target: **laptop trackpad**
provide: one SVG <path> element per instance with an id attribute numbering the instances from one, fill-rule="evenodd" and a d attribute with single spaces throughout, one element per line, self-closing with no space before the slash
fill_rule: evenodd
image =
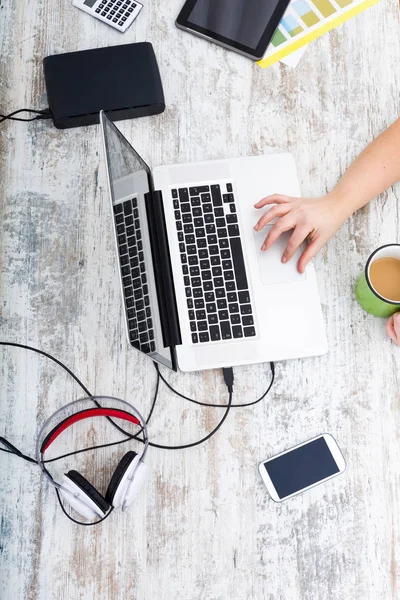
<path id="1" fill-rule="evenodd" d="M 291 236 L 293 231 L 289 231 L 282 234 L 267 251 L 261 251 L 262 245 L 272 226 L 267 226 L 258 232 L 254 232 L 255 243 L 262 284 L 267 285 L 277 283 L 283 283 L 305 280 L 307 275 L 298 273 L 297 264 L 303 250 L 303 246 L 300 247 L 289 262 L 284 264 L 281 261 L 282 255 Z"/>

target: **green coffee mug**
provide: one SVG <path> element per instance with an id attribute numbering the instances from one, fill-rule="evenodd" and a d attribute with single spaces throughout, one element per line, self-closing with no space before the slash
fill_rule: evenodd
<path id="1" fill-rule="evenodd" d="M 382 258 L 395 258 L 400 260 L 400 244 L 387 244 L 376 249 L 370 256 L 366 264 L 365 269 L 356 282 L 355 291 L 356 297 L 358 302 L 363 309 L 374 316 L 386 318 L 389 317 L 396 312 L 400 311 L 400 301 L 391 301 L 380 295 L 373 287 L 370 280 L 370 267 L 373 262 Z"/>

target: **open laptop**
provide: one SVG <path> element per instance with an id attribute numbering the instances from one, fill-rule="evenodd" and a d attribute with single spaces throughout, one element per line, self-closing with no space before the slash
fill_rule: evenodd
<path id="1" fill-rule="evenodd" d="M 284 235 L 266 252 L 261 252 L 262 242 L 268 232 L 268 227 L 255 234 L 253 227 L 261 213 L 252 206 L 266 195 L 277 192 L 295 196 L 300 194 L 293 157 L 286 153 L 237 159 L 157 167 L 152 171 L 106 115 L 101 111 L 100 118 L 106 158 L 127 335 L 131 346 L 170 368 L 191 371 L 318 355 L 328 351 L 321 309 L 313 265 L 301 276 L 296 269 L 297 255 L 288 263 L 282 264 L 280 259 L 290 233 Z"/>

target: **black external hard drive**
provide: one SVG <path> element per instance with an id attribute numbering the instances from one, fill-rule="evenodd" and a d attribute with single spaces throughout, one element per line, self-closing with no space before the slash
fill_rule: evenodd
<path id="1" fill-rule="evenodd" d="M 166 109 L 161 79 L 152 43 L 144 42 L 48 56 L 43 60 L 45 80 L 49 105 L 55 127 L 61 129 L 98 124 L 100 110 L 104 110 L 113 121 L 134 118 L 162 113 Z"/>

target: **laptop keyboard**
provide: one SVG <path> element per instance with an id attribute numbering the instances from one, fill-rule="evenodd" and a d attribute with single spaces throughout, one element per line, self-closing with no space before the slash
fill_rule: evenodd
<path id="1" fill-rule="evenodd" d="M 120 264 L 130 342 L 132 346 L 141 351 L 147 353 L 155 351 L 154 333 L 143 251 L 142 236 L 136 198 L 113 206 L 117 238 Z"/>
<path id="2" fill-rule="evenodd" d="M 174 208 L 190 326 L 193 344 L 252 337 L 256 335 L 239 229 L 232 183 L 227 183 L 224 190 L 220 185 L 206 185 L 171 190 Z"/>

